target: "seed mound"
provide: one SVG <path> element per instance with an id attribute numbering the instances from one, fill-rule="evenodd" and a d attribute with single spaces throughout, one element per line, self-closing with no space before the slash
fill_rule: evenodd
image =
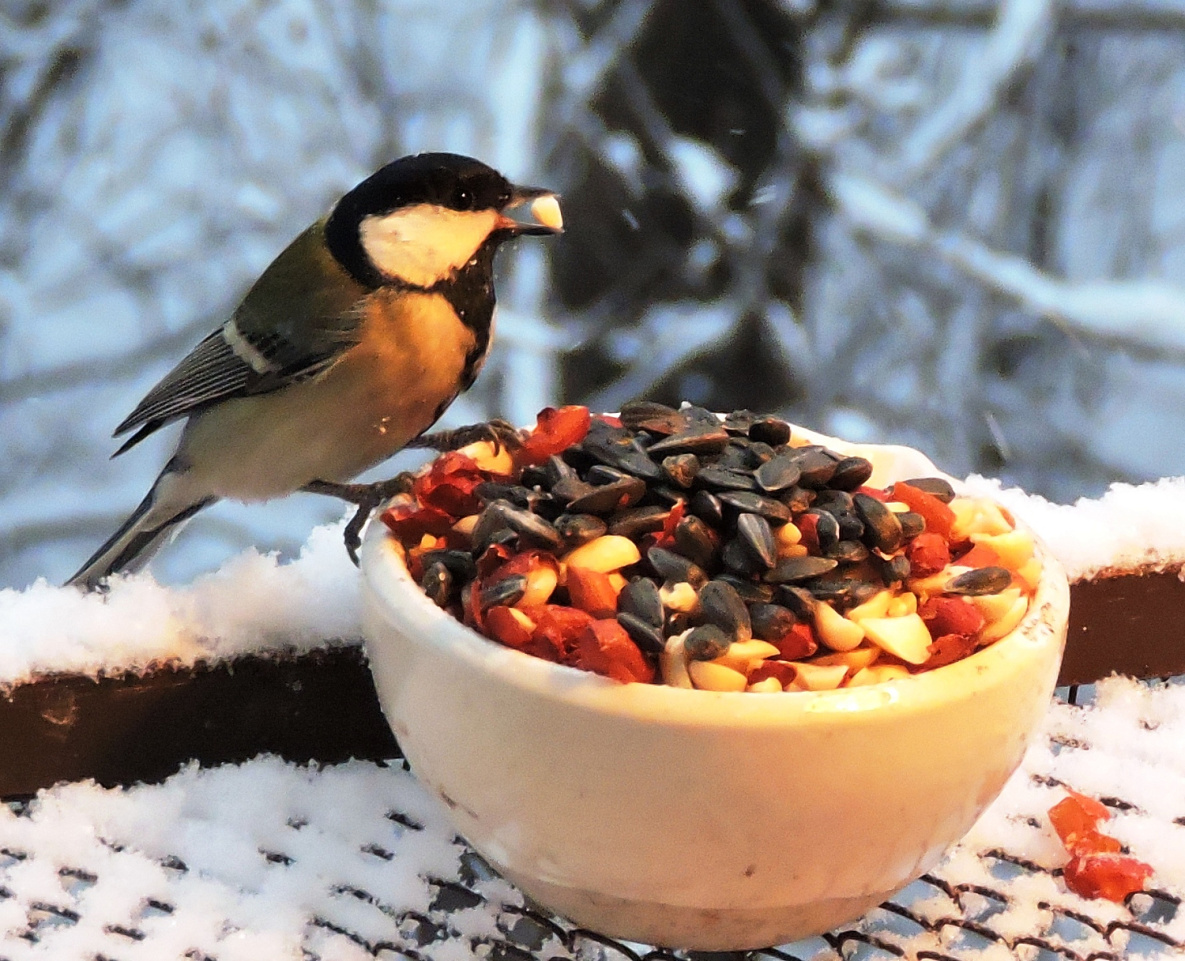
<path id="1" fill-rule="evenodd" d="M 618 416 L 592 416 L 586 407 L 546 408 L 512 451 L 487 441 L 438 457 L 381 516 L 404 550 L 408 571 L 433 602 L 491 640 L 535 656 L 620 680 L 717 691 L 776 693 L 826 690 L 895 681 L 960 660 L 1010 633 L 1024 617 L 1042 572 L 1032 539 L 998 503 L 958 495 L 943 478 L 904 479 L 884 489 L 869 486 L 873 464 L 796 438 L 789 424 L 775 417 L 739 410 L 722 417 L 701 408 L 644 402 L 627 405 Z"/>

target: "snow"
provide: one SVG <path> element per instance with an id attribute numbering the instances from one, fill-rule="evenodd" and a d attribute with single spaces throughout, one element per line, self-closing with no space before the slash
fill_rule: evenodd
<path id="1" fill-rule="evenodd" d="M 213 573 L 199 576 L 187 587 L 165 587 L 147 573 L 115 578 L 108 594 L 87 593 L 39 581 L 24 590 L 0 589 L 0 687 L 24 682 L 39 674 L 59 672 L 141 672 L 157 665 L 189 666 L 200 660 L 221 661 L 249 651 L 296 650 L 353 642 L 360 638 L 358 577 L 341 541 L 345 521 L 316 528 L 296 560 L 280 564 L 277 555 L 248 550 L 237 555 Z"/>

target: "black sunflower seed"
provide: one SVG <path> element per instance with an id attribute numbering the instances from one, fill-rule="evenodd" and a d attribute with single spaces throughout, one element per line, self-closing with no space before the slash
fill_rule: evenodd
<path id="1" fill-rule="evenodd" d="M 546 480 L 546 485 L 549 489 L 564 478 L 577 478 L 575 469 L 558 455 L 551 455 L 543 465 L 543 469 Z"/>
<path id="2" fill-rule="evenodd" d="M 699 457 L 692 453 L 674 455 L 663 458 L 661 465 L 664 473 L 671 482 L 680 488 L 687 489 L 691 487 L 699 471 L 700 465 Z"/>
<path id="3" fill-rule="evenodd" d="M 818 543 L 820 552 L 825 554 L 837 544 L 841 537 L 839 524 L 835 516 L 827 511 L 812 507 L 802 513 L 804 517 L 813 517 L 815 521 L 815 533 Z"/>
<path id="4" fill-rule="evenodd" d="M 645 652 L 654 654 L 661 653 L 664 648 L 664 641 L 661 622 L 657 625 L 649 623 L 631 612 L 619 612 L 616 616 L 617 621 L 635 643 Z"/>
<path id="5" fill-rule="evenodd" d="M 635 431 L 643 430 L 663 436 L 677 433 L 688 428 L 689 420 L 685 415 L 675 409 L 656 402 L 636 401 L 623 405 L 620 412 L 620 420 L 625 427 Z"/>
<path id="6" fill-rule="evenodd" d="M 805 588 L 790 584 L 780 584 L 775 587 L 772 600 L 788 609 L 802 621 L 809 621 L 813 616 L 817 602 L 814 596 Z"/>
<path id="7" fill-rule="evenodd" d="M 476 565 L 472 555 L 469 551 L 450 549 L 425 551 L 421 556 L 421 562 L 426 570 L 435 563 L 443 564 L 457 584 L 466 584 L 476 576 Z"/>
<path id="8" fill-rule="evenodd" d="M 725 572 L 718 575 L 715 579 L 732 585 L 737 592 L 746 603 L 767 603 L 772 600 L 775 588 L 771 585 L 754 581 L 749 578 Z"/>
<path id="9" fill-rule="evenodd" d="M 754 577 L 759 574 L 767 568 L 754 554 L 748 543 L 742 537 L 738 536 L 731 539 L 724 544 L 721 553 L 721 561 L 726 569 L 734 573 Z"/>
<path id="10" fill-rule="evenodd" d="M 661 578 L 667 581 L 678 582 L 686 581 L 697 589 L 707 581 L 707 575 L 697 564 L 683 556 L 661 547 L 651 547 L 646 554 L 646 558 L 650 565 Z"/>
<path id="11" fill-rule="evenodd" d="M 586 492 L 567 503 L 567 511 L 573 513 L 587 513 L 601 515 L 608 515 L 637 503 L 645 496 L 647 489 L 645 481 L 637 477 L 627 476 L 613 482 L 591 487 Z"/>
<path id="12" fill-rule="evenodd" d="M 605 520 L 590 514 L 577 514 L 561 514 L 553 523 L 563 539 L 565 547 L 570 549 L 591 541 L 607 533 L 608 528 Z"/>
<path id="13" fill-rule="evenodd" d="M 684 639 L 684 650 L 689 659 L 696 660 L 712 660 L 723 655 L 731 644 L 731 638 L 719 627 L 711 623 L 699 625 L 691 629 Z"/>
<path id="14" fill-rule="evenodd" d="M 526 591 L 528 582 L 526 576 L 522 574 L 508 576 L 492 583 L 482 584 L 479 593 L 479 607 L 483 613 L 491 607 L 501 605 L 512 606 L 522 599 Z"/>
<path id="15" fill-rule="evenodd" d="M 904 540 L 902 526 L 894 513 L 881 501 L 866 494 L 858 493 L 853 496 L 854 507 L 865 525 L 864 541 L 867 545 L 885 554 L 891 554 L 899 548 Z"/>
<path id="16" fill-rule="evenodd" d="M 673 536 L 674 540 L 674 549 L 706 570 L 713 567 L 719 543 L 718 536 L 699 518 L 690 514 L 683 517 L 675 527 Z"/>
<path id="17" fill-rule="evenodd" d="M 799 583 L 832 572 L 838 565 L 838 561 L 831 558 L 806 555 L 782 559 L 771 569 L 765 573 L 763 578 L 767 583 L 778 584 Z"/>
<path id="18" fill-rule="evenodd" d="M 730 434 L 740 437 L 746 437 L 753 422 L 757 419 L 757 415 L 746 409 L 732 411 L 725 415 L 723 422 L 724 427 Z"/>
<path id="19" fill-rule="evenodd" d="M 491 500 L 480 513 L 471 534 L 475 554 L 480 555 L 498 536 L 502 532 L 514 533 L 511 529 L 505 517 L 505 511 L 514 509 L 508 500 Z"/>
<path id="20" fill-rule="evenodd" d="M 752 638 L 752 632 L 748 607 L 734 587 L 726 581 L 712 580 L 703 585 L 698 592 L 701 616 L 709 624 L 713 624 L 718 627 L 733 641 L 743 642 Z"/>
<path id="21" fill-rule="evenodd" d="M 789 424 L 777 418 L 769 417 L 753 418 L 748 430 L 748 435 L 750 439 L 768 444 L 772 447 L 777 447 L 790 443 L 791 431 Z"/>
<path id="22" fill-rule="evenodd" d="M 891 586 L 897 585 L 910 576 L 911 566 L 907 557 L 903 554 L 897 554 L 881 562 L 881 575 L 886 585 Z"/>
<path id="23" fill-rule="evenodd" d="M 902 527 L 903 535 L 906 541 L 911 540 L 919 534 L 924 532 L 926 526 L 924 517 L 922 515 L 912 511 L 907 511 L 896 514 L 897 518 Z"/>
<path id="24" fill-rule="evenodd" d="M 688 510 L 707 524 L 718 529 L 723 525 L 724 515 L 722 503 L 717 496 L 706 490 L 698 490 L 688 503 Z"/>
<path id="25" fill-rule="evenodd" d="M 835 545 L 825 552 L 825 556 L 841 563 L 858 563 L 870 557 L 870 549 L 858 540 L 840 540 Z"/>
<path id="26" fill-rule="evenodd" d="M 834 473 L 837 461 L 830 453 L 821 447 L 813 445 L 794 449 L 793 454 L 800 473 L 799 486 L 817 489 L 826 487 Z"/>
<path id="27" fill-rule="evenodd" d="M 636 577 L 624 586 L 618 596 L 617 603 L 618 612 L 629 614 L 656 628 L 661 628 L 664 617 L 663 605 L 657 585 L 647 577 Z"/>
<path id="28" fill-rule="evenodd" d="M 723 491 L 718 496 L 722 503 L 739 511 L 758 515 L 769 521 L 781 523 L 790 520 L 792 515 L 789 508 L 776 499 L 758 494 L 752 491 Z"/>
<path id="29" fill-rule="evenodd" d="M 908 485 L 926 492 L 936 497 L 944 503 L 948 503 L 955 498 L 955 491 L 948 481 L 941 478 L 929 477 L 931 478 L 915 478 L 904 481 Z"/>
<path id="30" fill-rule="evenodd" d="M 650 445 L 648 452 L 651 457 L 660 458 L 671 455 L 690 454 L 709 456 L 720 452 L 728 445 L 729 435 L 717 421 L 717 425 L 697 424 L 685 431 L 671 435 Z"/>
<path id="31" fill-rule="evenodd" d="M 505 524 L 525 541 L 535 546 L 546 548 L 553 551 L 560 549 L 563 544 L 563 538 L 555 526 L 537 514 L 517 507 L 508 506 L 502 509 L 502 514 Z"/>
<path id="32" fill-rule="evenodd" d="M 634 435 L 626 428 L 616 428 L 599 420 L 594 420 L 588 433 L 578 448 L 591 458 L 594 462 L 614 467 L 629 474 L 648 480 L 656 480 L 662 477 L 661 467 L 653 461 Z"/>
<path id="33" fill-rule="evenodd" d="M 764 568 L 771 568 L 776 563 L 776 546 L 774 536 L 769 523 L 763 516 L 753 513 L 741 513 L 737 520 L 737 529 L 738 537 L 749 550 L 753 558 Z"/>
<path id="34" fill-rule="evenodd" d="M 609 534 L 625 536 L 635 540 L 645 534 L 661 531 L 671 510 L 663 506 L 645 506 L 619 511 L 609 519 Z"/>
<path id="35" fill-rule="evenodd" d="M 797 624 L 802 620 L 788 608 L 779 604 L 765 603 L 752 603 L 749 607 L 752 635 L 761 640 L 773 642 L 783 638 Z"/>
<path id="36" fill-rule="evenodd" d="M 755 470 L 755 478 L 758 488 L 767 492 L 774 493 L 786 490 L 797 484 L 802 473 L 797 462 L 789 453 L 783 452 L 775 455 Z"/>
<path id="37" fill-rule="evenodd" d="M 428 597 L 439 607 L 446 607 L 452 593 L 454 580 L 452 574 L 445 564 L 438 561 L 426 565 L 420 581 L 420 587 Z"/>
<path id="38" fill-rule="evenodd" d="M 948 580 L 943 588 L 946 593 L 970 596 L 975 596 L 996 594 L 1008 588 L 1012 581 L 1012 573 L 1005 568 L 996 566 L 989 566 L 964 572 Z"/>
<path id="39" fill-rule="evenodd" d="M 696 479 L 697 484 L 714 491 L 739 490 L 755 490 L 756 482 L 752 472 L 738 468 L 722 467 L 714 464 L 701 467 Z"/>
<path id="40" fill-rule="evenodd" d="M 873 465 L 865 458 L 857 456 L 850 456 L 842 459 L 837 463 L 829 483 L 832 488 L 847 491 L 852 491 L 865 484 L 870 478 L 873 472 Z"/>

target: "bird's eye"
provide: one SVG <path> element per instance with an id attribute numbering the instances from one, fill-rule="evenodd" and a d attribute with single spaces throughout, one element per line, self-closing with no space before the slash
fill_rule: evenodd
<path id="1" fill-rule="evenodd" d="M 474 201 L 472 192 L 466 188 L 459 188 L 456 193 L 454 200 L 454 205 L 457 210 L 467 211 L 473 209 Z"/>

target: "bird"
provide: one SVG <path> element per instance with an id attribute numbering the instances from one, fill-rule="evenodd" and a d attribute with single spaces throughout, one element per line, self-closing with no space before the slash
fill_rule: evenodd
<path id="1" fill-rule="evenodd" d="M 494 257 L 501 244 L 523 235 L 551 235 L 563 232 L 558 194 L 548 189 L 515 185 L 491 167 L 471 157 L 437 152 L 410 155 L 388 163 L 342 196 L 327 214 L 298 235 L 259 276 L 227 321 L 208 335 L 166 375 L 116 428 L 113 437 L 133 432 L 112 456 L 119 456 L 167 424 L 185 419 L 176 448 L 139 506 L 66 583 L 88 590 L 104 589 L 112 574 L 137 572 L 190 517 L 219 500 L 265 501 L 301 490 L 338 495 L 373 510 L 376 487 L 348 482 L 408 446 L 454 449 L 482 436 L 511 443 L 514 431 L 502 421 L 433 434 L 426 433 L 456 397 L 474 382 L 489 351 L 494 330 Z M 356 562 L 357 531 L 365 520 L 361 506 L 346 541 Z"/>

